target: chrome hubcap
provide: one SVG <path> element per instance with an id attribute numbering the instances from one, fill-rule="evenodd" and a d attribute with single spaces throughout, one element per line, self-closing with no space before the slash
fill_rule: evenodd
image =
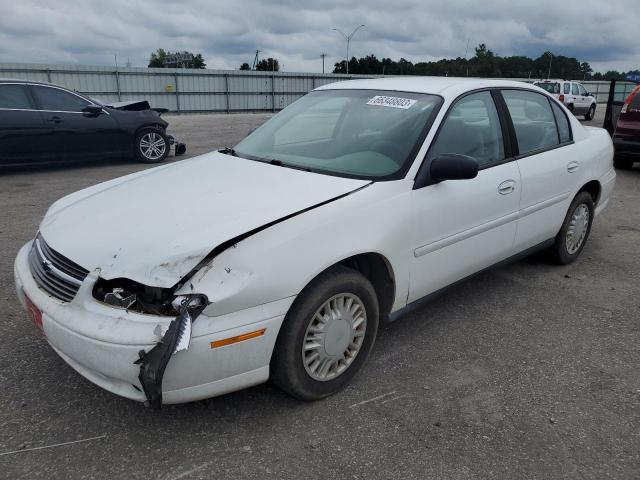
<path id="1" fill-rule="evenodd" d="M 362 346 L 365 335 L 367 323 L 366 311 L 363 303 L 357 296 L 349 293 L 334 295 L 317 310 L 308 326 L 303 340 L 302 353 L 303 364 L 308 375 L 315 380 L 324 381 L 334 379 L 348 369 L 356 357 Z"/>
<path id="2" fill-rule="evenodd" d="M 145 158 L 152 160 L 157 160 L 164 155 L 166 148 L 166 143 L 162 136 L 154 132 L 144 134 L 140 141 L 140 151 Z"/>
<path id="3" fill-rule="evenodd" d="M 589 222 L 589 217 L 590 215 L 588 207 L 584 204 L 580 204 L 573 213 L 567 230 L 565 242 L 567 251 L 570 254 L 574 254 L 579 250 L 583 243 L 587 233 Z"/>

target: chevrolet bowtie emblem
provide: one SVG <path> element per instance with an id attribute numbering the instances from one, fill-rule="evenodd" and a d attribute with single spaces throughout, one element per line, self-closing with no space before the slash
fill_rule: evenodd
<path id="1" fill-rule="evenodd" d="M 41 264 L 45 272 L 50 273 L 52 269 L 52 263 L 45 259 L 44 258 L 41 262 Z"/>

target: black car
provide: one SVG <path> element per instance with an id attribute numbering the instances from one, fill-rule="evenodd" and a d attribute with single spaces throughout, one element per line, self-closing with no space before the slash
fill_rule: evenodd
<path id="1" fill-rule="evenodd" d="M 163 120 L 158 112 L 150 108 L 147 102 L 124 102 L 107 106 L 78 93 L 55 85 L 39 82 L 20 80 L 0 80 L 0 166 L 11 166 L 128 156 L 146 163 L 162 162 L 169 154 L 171 137 L 166 135 L 167 122 Z"/>

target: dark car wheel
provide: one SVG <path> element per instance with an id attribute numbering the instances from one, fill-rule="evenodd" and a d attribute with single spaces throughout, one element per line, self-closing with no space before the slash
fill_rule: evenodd
<path id="1" fill-rule="evenodd" d="M 321 274 L 313 280 L 296 299 L 286 316 L 277 339 L 270 366 L 272 381 L 284 391 L 301 400 L 317 400 L 333 394 L 345 387 L 364 364 L 372 348 L 377 334 L 379 310 L 376 294 L 369 280 L 356 271 L 339 265 Z"/>
<path id="2" fill-rule="evenodd" d="M 134 145 L 134 156 L 140 161 L 146 163 L 158 163 L 164 161 L 169 154 L 170 144 L 167 136 L 161 130 L 154 128 L 144 128 L 136 134 Z"/>
<path id="3" fill-rule="evenodd" d="M 614 158 L 614 164 L 615 168 L 620 169 L 630 169 L 632 168 L 634 163 L 634 159 L 626 156 L 622 156 L 618 154 Z"/>
<path id="4" fill-rule="evenodd" d="M 551 249 L 553 255 L 553 259 L 558 263 L 564 265 L 571 263 L 578 257 L 585 245 L 589 235 L 594 215 L 594 204 L 593 199 L 589 193 L 582 191 L 574 199 L 569 208 L 562 226 L 555 239 L 555 243 Z"/>
<path id="5" fill-rule="evenodd" d="M 596 106 L 592 104 L 588 111 L 585 115 L 585 120 L 589 121 L 593 119 L 594 118 Z"/>

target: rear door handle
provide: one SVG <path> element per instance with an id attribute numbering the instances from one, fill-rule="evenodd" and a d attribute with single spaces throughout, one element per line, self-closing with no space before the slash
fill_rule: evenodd
<path id="1" fill-rule="evenodd" d="M 513 180 L 506 180 L 501 183 L 498 187 L 498 192 L 503 195 L 506 195 L 512 193 L 515 189 L 515 181 Z"/>
<path id="2" fill-rule="evenodd" d="M 573 173 L 577 171 L 578 170 L 580 165 L 579 162 L 575 161 L 571 161 L 567 166 L 567 170 L 569 173 Z"/>
<path id="3" fill-rule="evenodd" d="M 62 118 L 58 116 L 53 116 L 48 119 L 48 122 L 57 123 L 55 124 L 61 123 L 63 122 Z"/>

